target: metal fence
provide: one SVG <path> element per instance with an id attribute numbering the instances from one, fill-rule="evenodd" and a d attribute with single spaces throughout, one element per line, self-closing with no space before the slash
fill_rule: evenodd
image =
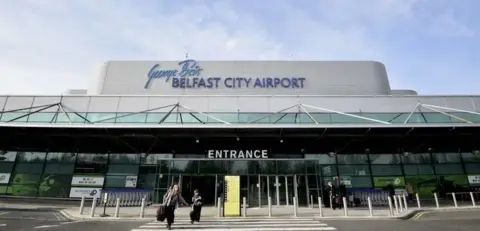
<path id="1" fill-rule="evenodd" d="M 102 193 L 99 199 L 99 204 L 103 206 L 106 204 L 107 207 L 115 207 L 117 198 L 119 198 L 121 207 L 137 207 L 141 206 L 143 197 L 148 205 L 152 204 L 152 190 L 132 189 L 105 189 Z"/>

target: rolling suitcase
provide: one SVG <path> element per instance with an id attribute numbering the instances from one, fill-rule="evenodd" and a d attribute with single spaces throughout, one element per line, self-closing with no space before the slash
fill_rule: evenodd
<path id="1" fill-rule="evenodd" d="M 165 206 L 161 205 L 157 210 L 157 214 L 156 215 L 157 221 L 163 222 L 166 218 L 166 215 Z"/>

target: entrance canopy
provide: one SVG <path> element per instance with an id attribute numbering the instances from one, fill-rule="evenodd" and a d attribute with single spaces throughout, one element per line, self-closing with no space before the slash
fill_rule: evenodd
<path id="1" fill-rule="evenodd" d="M 370 125 L 358 126 L 294 125 L 272 125 L 264 126 L 230 125 L 226 126 L 216 125 L 175 125 L 158 127 L 128 126 L 103 126 L 87 125 L 77 126 L 73 125 L 60 127 L 26 125 L 21 127 L 7 125 L 0 128 L 0 149 L 6 150 L 17 149 L 43 150 L 68 152 L 117 153 L 185 153 L 196 154 L 205 153 L 209 150 L 231 149 L 267 149 L 273 153 L 356 153 L 363 152 L 367 149 L 377 153 L 416 152 L 423 152 L 434 147 L 439 152 L 456 152 L 460 149 L 470 151 L 480 149 L 480 126 L 475 124 L 441 125 L 424 124 L 415 126 L 409 125 Z"/>

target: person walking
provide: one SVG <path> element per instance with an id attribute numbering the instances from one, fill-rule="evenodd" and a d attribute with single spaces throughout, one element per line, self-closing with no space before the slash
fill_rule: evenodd
<path id="1" fill-rule="evenodd" d="M 179 189 L 178 185 L 174 184 L 168 191 L 166 195 L 164 197 L 164 203 L 166 216 L 167 224 L 166 226 L 168 230 L 171 230 L 171 226 L 174 222 L 175 216 L 175 210 L 178 202 L 187 206 L 189 205 L 181 195 Z"/>
<path id="2" fill-rule="evenodd" d="M 203 200 L 200 194 L 198 189 L 195 189 L 194 192 L 192 199 L 193 206 L 191 207 L 193 208 L 191 214 L 190 219 L 191 217 L 191 223 L 193 224 L 195 221 L 200 222 L 201 211 L 203 204 Z"/>

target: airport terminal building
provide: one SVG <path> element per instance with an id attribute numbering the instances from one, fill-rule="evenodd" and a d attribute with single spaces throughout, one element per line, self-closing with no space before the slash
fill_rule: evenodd
<path id="1" fill-rule="evenodd" d="M 422 96 L 411 90 L 395 90 L 390 88 L 386 67 L 379 62 L 359 61 L 206 61 L 186 60 L 182 61 L 107 61 L 94 87 L 85 92 L 75 91 L 62 95 L 36 96 L 5 95 L 0 97 L 0 195 L 34 197 L 75 198 L 92 195 L 103 190 L 141 190 L 152 193 L 152 201 L 158 202 L 168 186 L 175 182 L 181 185 L 182 193 L 189 195 L 196 187 L 202 192 L 207 204 L 213 204 L 222 191 L 222 180 L 225 175 L 240 176 L 241 195 L 247 198 L 250 206 L 265 204 L 268 197 L 272 197 L 273 204 L 290 204 L 292 197 L 297 197 L 300 205 L 308 205 L 310 194 L 314 198 L 325 193 L 327 181 L 340 180 L 351 191 L 381 189 L 392 183 L 400 190 L 410 183 L 421 196 L 431 196 L 431 191 L 448 184 L 467 189 L 480 186 L 480 96 Z"/>

